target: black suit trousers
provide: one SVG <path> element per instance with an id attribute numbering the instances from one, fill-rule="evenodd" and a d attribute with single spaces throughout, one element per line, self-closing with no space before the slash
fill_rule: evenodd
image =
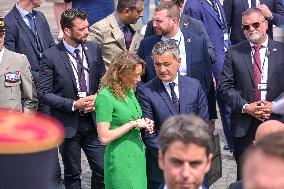
<path id="1" fill-rule="evenodd" d="M 73 138 L 66 138 L 60 149 L 60 153 L 61 153 L 64 166 L 64 173 L 65 189 L 81 189 L 81 180 L 80 178 L 82 170 L 81 169 L 81 147 L 85 153 L 92 172 L 91 185 L 91 189 L 104 189 L 104 179 L 103 175 L 104 175 L 103 167 L 104 167 L 103 163 L 105 146 L 102 145 L 99 140 L 95 125 L 94 124 L 91 115 L 87 115 L 89 116 L 80 117 L 79 122 L 79 126 L 78 130 L 76 134 Z"/>

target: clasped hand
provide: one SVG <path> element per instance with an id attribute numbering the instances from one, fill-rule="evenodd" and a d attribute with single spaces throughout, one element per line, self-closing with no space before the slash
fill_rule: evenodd
<path id="1" fill-rule="evenodd" d="M 147 118 L 143 118 L 139 119 L 136 120 L 132 122 L 135 122 L 132 124 L 135 124 L 135 128 L 136 127 L 140 129 L 145 128 L 147 133 L 150 134 L 152 134 L 154 131 L 154 121 L 151 120 Z"/>
<path id="2" fill-rule="evenodd" d="M 261 101 L 254 102 L 249 104 L 245 107 L 244 111 L 250 115 L 261 121 L 265 121 L 265 120 L 269 119 L 270 116 L 272 112 L 272 102 L 265 101 L 261 100 Z"/>
<path id="3" fill-rule="evenodd" d="M 93 112 L 94 110 L 94 103 L 96 96 L 97 95 L 91 95 L 83 98 L 81 98 L 74 102 L 76 103 L 74 105 L 75 109 L 80 110 L 85 112 L 83 113 Z"/>

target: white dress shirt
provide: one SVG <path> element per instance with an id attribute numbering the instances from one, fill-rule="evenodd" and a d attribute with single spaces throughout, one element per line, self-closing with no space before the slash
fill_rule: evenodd
<path id="1" fill-rule="evenodd" d="M 16 4 L 16 7 L 20 14 L 23 20 L 31 30 L 31 25 L 30 27 L 29 23 L 28 19 L 26 15 L 30 13 L 30 12 L 27 11 L 21 8 Z"/>
<path id="2" fill-rule="evenodd" d="M 268 57 L 269 53 L 268 46 L 268 36 L 266 36 L 266 40 L 265 42 L 261 44 L 260 53 L 261 66 L 260 69 L 262 73 L 261 74 L 261 83 L 263 84 L 267 84 L 268 74 L 268 67 L 269 61 Z M 261 93 L 261 100 L 266 100 L 267 90 L 262 90 Z M 251 56 L 252 58 L 252 62 L 254 65 L 254 60 L 253 56 L 255 52 L 254 47 L 253 49 L 254 44 L 252 43 L 250 43 L 252 50 Z"/>
<path id="3" fill-rule="evenodd" d="M 176 40 L 176 42 L 179 48 L 180 52 L 181 64 L 179 68 L 179 74 L 182 75 L 186 76 L 187 74 L 187 70 L 186 57 L 186 53 L 185 46 L 184 37 L 180 29 L 179 29 L 178 33 L 173 37 L 171 38 L 165 37 L 167 36 L 162 36 L 161 40 L 164 41 L 166 41 L 172 39 Z"/>
<path id="4" fill-rule="evenodd" d="M 88 64 L 86 59 L 86 55 L 85 55 L 81 45 L 77 45 L 79 46 L 76 48 L 73 47 L 66 43 L 64 39 L 63 38 L 63 43 L 66 49 L 69 53 L 67 53 L 70 60 L 70 63 L 76 80 L 77 86 L 78 91 L 80 91 L 80 89 L 78 77 L 77 67 L 77 63 L 74 57 L 72 57 L 77 55 L 74 52 L 75 49 L 79 49 L 80 51 L 80 55 L 82 59 L 83 57 L 83 66 L 88 69 Z M 83 69 L 84 71 L 86 83 L 87 89 L 88 92 L 89 90 L 89 75 L 88 71 L 85 70 L 87 69 Z M 70 53 L 74 54 L 73 55 L 73 56 L 69 54 Z"/>
<path id="5" fill-rule="evenodd" d="M 172 100 L 171 94 L 171 90 L 169 84 L 173 82 L 174 84 L 175 82 L 174 90 L 178 99 L 179 99 L 179 91 L 178 84 L 179 86 L 178 79 L 178 73 L 177 76 L 174 81 L 170 82 L 168 82 L 162 81 L 168 93 Z"/>

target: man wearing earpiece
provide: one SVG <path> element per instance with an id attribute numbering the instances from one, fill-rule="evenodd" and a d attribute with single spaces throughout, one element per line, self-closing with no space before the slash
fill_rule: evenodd
<path id="1" fill-rule="evenodd" d="M 284 56 L 284 44 L 270 39 L 266 33 L 268 28 L 268 22 L 260 9 L 256 8 L 251 8 L 243 12 L 242 17 L 242 28 L 247 40 L 236 45 L 231 46 L 228 50 L 225 60 L 218 88 L 222 99 L 232 108 L 231 124 L 234 146 L 234 153 L 237 164 L 238 180 L 240 179 L 240 159 L 244 151 L 252 142 L 254 138 L 256 130 L 259 124 L 268 119 L 275 119 L 283 121 L 283 116 L 272 113 L 272 104 L 279 98 L 284 89 L 284 76 L 283 72 L 284 68 L 283 60 Z"/>

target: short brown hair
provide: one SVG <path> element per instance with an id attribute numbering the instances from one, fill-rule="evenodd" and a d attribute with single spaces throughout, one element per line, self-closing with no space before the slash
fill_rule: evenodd
<path id="1" fill-rule="evenodd" d="M 161 11 L 163 10 L 167 10 L 168 12 L 167 17 L 172 18 L 177 18 L 179 21 L 180 17 L 180 11 L 179 7 L 175 4 L 175 2 L 170 1 L 168 2 L 162 2 L 159 6 L 155 8 L 155 12 Z"/>

